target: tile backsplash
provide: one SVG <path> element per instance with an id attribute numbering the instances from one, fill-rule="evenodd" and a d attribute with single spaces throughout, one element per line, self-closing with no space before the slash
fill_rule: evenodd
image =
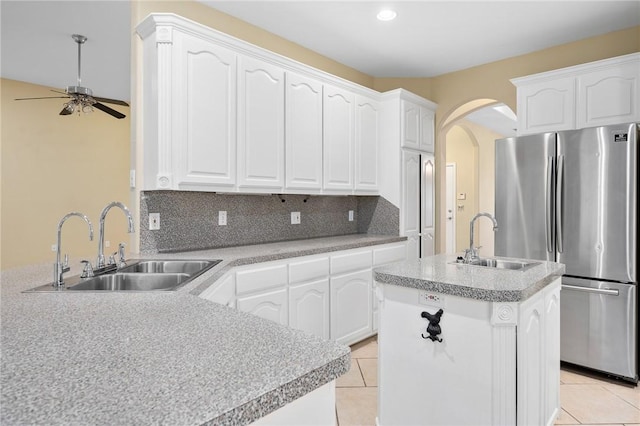
<path id="1" fill-rule="evenodd" d="M 140 223 L 140 251 L 147 254 L 162 252 L 185 251 L 291 240 L 363 233 L 390 235 L 399 235 L 399 209 L 382 197 L 364 196 L 255 195 L 224 194 L 184 191 L 145 191 L 141 193 Z M 160 230 L 149 231 L 148 213 L 160 213 Z M 218 225 L 218 211 L 227 211 L 227 226 Z M 300 212 L 301 224 L 291 225 L 291 212 Z M 349 210 L 354 210 L 354 221 L 348 221 Z"/>

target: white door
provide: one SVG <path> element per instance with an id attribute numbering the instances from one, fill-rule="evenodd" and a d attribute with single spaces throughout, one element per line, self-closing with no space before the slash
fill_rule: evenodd
<path id="1" fill-rule="evenodd" d="M 286 288 L 277 289 L 249 296 L 237 297 L 237 309 L 283 325 L 288 325 L 288 314 L 287 309 L 288 305 Z"/>
<path id="2" fill-rule="evenodd" d="M 330 305 L 331 313 L 331 339 L 343 344 L 356 343 L 359 339 L 369 336 L 372 332 L 372 269 L 346 274 L 330 278 L 331 295 Z"/>
<path id="3" fill-rule="evenodd" d="M 420 154 L 411 151 L 403 150 L 402 155 L 402 204 L 403 208 L 402 213 L 402 234 L 407 237 L 407 260 L 416 259 L 420 257 L 420 193 L 421 167 Z"/>
<path id="4" fill-rule="evenodd" d="M 421 203 L 422 207 L 421 212 L 421 257 L 431 256 L 435 254 L 435 226 L 434 179 L 435 173 L 434 160 L 434 156 L 430 154 L 421 154 Z"/>
<path id="5" fill-rule="evenodd" d="M 289 290 L 289 326 L 295 329 L 299 329 L 322 338 L 326 340 L 330 340 L 329 301 L 330 297 L 329 290 L 329 278 L 322 279 L 299 285 L 291 286 Z"/>
<path id="6" fill-rule="evenodd" d="M 456 237 L 455 233 L 456 213 L 455 207 L 456 203 L 456 163 L 448 163 L 446 166 L 446 213 L 445 211 L 446 219 L 446 254 L 454 254 L 456 251 Z"/>
<path id="7" fill-rule="evenodd" d="M 323 146 L 324 188 L 328 190 L 346 191 L 351 192 L 354 187 L 354 163 L 353 159 L 354 151 L 354 95 L 350 92 L 326 85 L 324 89 L 323 101 L 323 122 L 324 142 Z"/>
<path id="8" fill-rule="evenodd" d="M 284 186 L 284 80 L 284 70 L 265 62 L 242 56 L 239 60 L 238 119 L 238 164 L 239 186 L 246 187 L 262 187 L 279 189 Z"/>
<path id="9" fill-rule="evenodd" d="M 177 93 L 175 107 L 174 147 L 172 155 L 176 162 L 176 183 L 180 186 L 196 185 L 201 186 L 234 186 L 236 177 L 236 154 L 235 150 L 236 132 L 236 53 L 203 40 L 176 32 L 174 42 L 180 46 L 174 50 L 177 52 L 174 86 Z"/>
<path id="10" fill-rule="evenodd" d="M 372 99 L 358 95 L 355 104 L 355 160 L 356 164 L 355 171 L 356 176 L 355 181 L 355 189 L 359 192 L 374 192 L 378 191 L 378 166 L 379 134 L 378 130 L 379 122 L 379 107 L 377 102 Z"/>
<path id="11" fill-rule="evenodd" d="M 294 189 L 313 189 L 320 190 L 322 185 L 322 83 L 287 71 L 286 79 L 286 187 Z"/>

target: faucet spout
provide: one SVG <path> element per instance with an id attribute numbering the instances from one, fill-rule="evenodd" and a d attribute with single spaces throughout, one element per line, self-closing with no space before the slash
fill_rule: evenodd
<path id="1" fill-rule="evenodd" d="M 474 247 L 474 225 L 477 219 L 481 217 L 487 217 L 492 221 L 493 225 L 493 229 L 495 232 L 498 228 L 498 223 L 494 216 L 488 213 L 484 212 L 485 213 L 479 213 L 474 216 L 470 222 L 470 244 L 469 249 L 465 251 L 465 262 L 468 263 L 474 259 L 478 257 L 478 248 Z"/>
<path id="2" fill-rule="evenodd" d="M 93 240 L 93 225 L 87 216 L 78 212 L 72 212 L 65 215 L 60 221 L 57 227 L 56 263 L 54 265 L 54 278 L 53 285 L 58 287 L 64 284 L 63 278 L 63 274 L 69 270 L 67 257 L 65 255 L 65 263 L 63 264 L 60 259 L 61 257 L 61 235 L 62 227 L 66 220 L 73 216 L 77 216 L 83 219 L 88 224 L 89 230 L 89 240 Z"/>
<path id="3" fill-rule="evenodd" d="M 100 215 L 99 222 L 99 231 L 98 252 L 98 256 L 96 264 L 96 268 L 101 268 L 105 266 L 104 247 L 104 239 L 105 219 L 107 214 L 112 207 L 117 207 L 121 209 L 127 217 L 128 223 L 128 233 L 134 233 L 134 227 L 133 218 L 130 211 L 125 205 L 120 202 L 114 201 L 105 206 Z"/>

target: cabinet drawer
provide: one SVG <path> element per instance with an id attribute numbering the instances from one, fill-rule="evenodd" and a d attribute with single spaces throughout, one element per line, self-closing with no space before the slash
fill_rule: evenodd
<path id="1" fill-rule="evenodd" d="M 328 276 L 330 271 L 329 264 L 329 257 L 320 257 L 322 258 L 308 259 L 306 260 L 293 262 L 289 264 L 289 284 L 300 283 Z"/>
<path id="2" fill-rule="evenodd" d="M 245 294 L 253 292 L 286 285 L 287 283 L 287 264 L 273 265 L 253 268 L 245 270 L 241 270 L 236 273 L 236 290 L 238 295 Z"/>
<path id="3" fill-rule="evenodd" d="M 373 266 L 379 266 L 398 261 L 405 259 L 406 251 L 406 243 L 401 243 L 403 244 L 399 244 L 380 248 L 373 251 Z"/>
<path id="4" fill-rule="evenodd" d="M 333 275 L 353 271 L 371 268 L 372 264 L 372 250 L 366 250 L 364 251 L 360 251 L 331 256 L 331 274 Z"/>

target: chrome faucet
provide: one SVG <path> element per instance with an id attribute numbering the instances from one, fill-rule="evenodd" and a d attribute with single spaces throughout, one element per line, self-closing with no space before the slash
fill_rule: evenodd
<path id="1" fill-rule="evenodd" d="M 63 225 L 67 219 L 73 216 L 78 216 L 87 222 L 89 229 L 89 239 L 93 241 L 93 227 L 91 222 L 87 216 L 78 212 L 71 212 L 64 216 L 60 221 L 57 228 L 56 262 L 54 265 L 54 274 L 53 287 L 59 287 L 64 285 L 63 276 L 64 273 L 69 271 L 68 260 L 68 256 L 65 255 L 64 263 L 61 262 L 61 231 Z"/>
<path id="2" fill-rule="evenodd" d="M 134 229 L 133 218 L 130 211 L 125 205 L 120 202 L 115 201 L 108 204 L 102 211 L 100 215 L 99 222 L 99 231 L 98 254 L 97 260 L 95 268 L 99 269 L 105 267 L 104 245 L 104 235 L 105 219 L 108 212 L 112 207 L 118 207 L 124 212 L 127 217 L 128 223 L 128 233 L 133 233 Z"/>
<path id="3" fill-rule="evenodd" d="M 498 225 L 495 217 L 488 213 L 479 213 L 474 216 L 470 222 L 470 244 L 469 249 L 465 249 L 464 263 L 470 263 L 478 258 L 478 249 L 481 247 L 474 247 L 474 225 L 476 220 L 483 216 L 488 218 L 492 220 L 493 224 L 493 229 L 494 231 L 498 229 Z"/>

